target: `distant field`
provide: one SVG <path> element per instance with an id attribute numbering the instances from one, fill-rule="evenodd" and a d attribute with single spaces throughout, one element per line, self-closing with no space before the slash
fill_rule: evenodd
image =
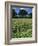
<path id="1" fill-rule="evenodd" d="M 28 37 L 32 37 L 32 19 L 31 18 L 29 19 L 30 18 L 25 19 L 23 18 L 19 19 L 21 18 L 17 19 L 19 18 L 15 19 L 16 18 L 12 19 L 12 23 L 11 24 L 12 28 L 11 37 L 14 38 L 23 38 Z"/>

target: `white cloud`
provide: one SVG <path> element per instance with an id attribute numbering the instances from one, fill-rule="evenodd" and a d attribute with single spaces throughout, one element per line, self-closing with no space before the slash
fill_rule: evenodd
<path id="1" fill-rule="evenodd" d="M 22 11 L 22 9 L 25 10 L 25 8 L 20 8 Z"/>

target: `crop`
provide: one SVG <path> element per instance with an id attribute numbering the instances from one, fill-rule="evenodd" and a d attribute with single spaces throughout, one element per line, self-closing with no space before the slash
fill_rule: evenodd
<path id="1" fill-rule="evenodd" d="M 31 19 L 27 18 L 19 18 L 15 19 L 17 18 L 12 18 L 11 27 L 12 28 L 11 35 L 12 38 L 23 38 L 28 37 L 32 37 L 32 19 L 30 18 Z"/>

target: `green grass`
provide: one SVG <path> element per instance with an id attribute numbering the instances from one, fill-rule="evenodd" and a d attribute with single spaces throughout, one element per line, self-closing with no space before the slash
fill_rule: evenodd
<path id="1" fill-rule="evenodd" d="M 32 19 L 30 18 L 31 19 L 26 18 L 28 19 L 23 18 L 19 19 L 21 18 L 15 19 L 16 18 L 12 19 L 12 23 L 11 24 L 12 28 L 11 37 L 14 38 L 23 38 L 28 37 L 32 37 Z"/>

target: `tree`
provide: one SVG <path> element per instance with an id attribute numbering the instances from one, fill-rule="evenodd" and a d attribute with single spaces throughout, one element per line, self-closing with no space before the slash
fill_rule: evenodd
<path id="1" fill-rule="evenodd" d="M 29 13 L 29 17 L 32 18 L 32 13 Z"/>
<path id="2" fill-rule="evenodd" d="M 19 15 L 23 17 L 24 17 L 28 14 L 26 10 L 20 10 Z"/>
<path id="3" fill-rule="evenodd" d="M 16 14 L 15 9 L 12 9 L 12 18 L 16 17 L 17 13 Z"/>

